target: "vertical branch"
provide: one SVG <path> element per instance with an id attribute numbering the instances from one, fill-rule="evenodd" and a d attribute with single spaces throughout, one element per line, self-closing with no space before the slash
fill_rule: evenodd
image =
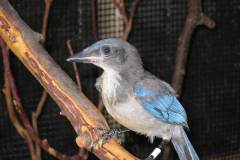
<path id="1" fill-rule="evenodd" d="M 215 22 L 204 14 L 202 10 L 202 0 L 188 0 L 188 12 L 186 20 L 181 33 L 178 39 L 176 55 L 175 63 L 173 71 L 172 82 L 171 84 L 173 88 L 174 88 L 176 92 L 178 97 L 180 97 L 182 92 L 182 87 L 184 79 L 186 72 L 186 67 L 189 50 L 190 43 L 191 41 L 192 35 L 196 27 L 200 25 L 203 25 L 211 29 L 215 27 Z M 163 155 L 163 159 L 172 159 L 171 148 L 169 145 L 165 147 Z"/>
<path id="2" fill-rule="evenodd" d="M 124 0 L 112 0 L 113 5 L 118 9 L 120 14 L 122 15 L 125 25 L 126 26 L 128 22 L 128 18 L 125 10 L 125 5 Z"/>
<path id="3" fill-rule="evenodd" d="M 82 90 L 80 77 L 79 70 L 76 63 L 74 61 L 73 66 L 74 71 L 77 84 L 80 90 Z M 71 46 L 71 41 L 69 40 L 67 40 L 66 44 L 68 49 L 71 56 L 74 54 L 73 51 L 72 47 Z"/>
<path id="4" fill-rule="evenodd" d="M 189 47 L 192 35 L 196 27 L 200 25 L 203 25 L 211 29 L 215 27 L 215 22 L 206 16 L 202 11 L 202 4 L 201 0 L 188 0 L 188 14 L 184 25 L 181 33 L 178 40 L 175 63 L 173 71 L 172 84 L 173 88 L 175 89 L 178 96 L 182 95 L 181 94 L 183 81 L 186 73 L 185 73 L 187 61 Z"/>
<path id="5" fill-rule="evenodd" d="M 138 5 L 140 1 L 141 0 L 135 0 L 133 1 L 131 6 L 130 11 L 129 17 L 127 16 L 125 6 L 124 0 L 118 0 L 120 1 L 114 0 L 112 0 L 112 2 L 117 9 L 118 9 L 124 20 L 125 25 L 125 29 L 123 34 L 122 37 L 125 40 L 127 40 L 132 29 L 134 16 L 135 16 L 135 13 L 137 9 Z"/>
<path id="6" fill-rule="evenodd" d="M 188 55 L 189 48 L 192 35 L 196 27 L 200 25 L 203 25 L 211 29 L 215 27 L 215 22 L 204 14 L 202 10 L 202 0 L 188 0 L 188 14 L 184 25 L 181 33 L 178 40 L 176 55 L 176 58 L 173 72 L 172 83 L 171 83 L 176 92 L 178 97 L 180 97 L 182 92 L 182 87 L 184 78 L 186 73 L 185 73 Z M 166 160 L 171 159 L 173 155 L 171 154 L 172 152 L 171 147 L 169 144 L 163 149 L 162 159 Z"/>
<path id="7" fill-rule="evenodd" d="M 125 27 L 125 30 L 123 35 L 123 39 L 127 40 L 131 31 L 133 27 L 133 21 L 135 13 L 137 9 L 138 5 L 140 1 L 141 0 L 136 0 L 134 1 L 133 1 L 131 6 L 130 13 L 128 20 L 128 22 Z"/>
<path id="8" fill-rule="evenodd" d="M 45 8 L 43 20 L 42 24 L 42 28 L 41 32 L 42 38 L 40 42 L 42 43 L 40 44 L 44 44 L 46 39 L 46 34 L 48 22 L 49 14 L 50 10 L 53 0 L 45 0 Z"/>
<path id="9" fill-rule="evenodd" d="M 38 124 L 37 122 L 40 115 L 42 111 L 47 98 L 47 92 L 44 90 L 42 93 L 41 97 L 36 107 L 36 109 L 33 113 L 32 111 L 32 124 L 33 128 L 37 134 L 38 132 L 39 134 L 38 128 Z M 36 153 L 37 157 L 37 160 L 41 160 L 41 150 L 38 144 L 35 144 Z"/>

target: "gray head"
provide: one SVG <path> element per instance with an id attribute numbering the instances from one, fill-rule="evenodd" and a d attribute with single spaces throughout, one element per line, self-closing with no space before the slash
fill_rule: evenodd
<path id="1" fill-rule="evenodd" d="M 102 68 L 102 69 L 107 71 L 107 70 L 111 69 L 115 71 L 120 72 L 124 70 L 142 70 L 142 62 L 137 50 L 137 49 L 126 41 L 122 39 L 118 38 L 111 38 L 107 39 L 101 40 L 93 44 L 85 49 L 81 52 L 74 55 L 68 58 L 67 61 L 74 62 L 92 63 L 93 64 Z"/>

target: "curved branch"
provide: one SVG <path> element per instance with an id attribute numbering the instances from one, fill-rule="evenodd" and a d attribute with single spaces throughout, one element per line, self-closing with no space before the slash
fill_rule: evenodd
<path id="1" fill-rule="evenodd" d="M 67 157 L 67 156 L 59 152 L 50 146 L 47 140 L 46 139 L 42 140 L 40 139 L 38 135 L 32 127 L 25 111 L 23 107 L 19 96 L 18 93 L 12 73 L 10 68 L 9 53 L 5 51 L 2 52 L 3 58 L 4 70 L 4 74 L 6 82 L 5 82 L 8 86 L 11 91 L 13 99 L 13 103 L 15 106 L 17 112 L 18 112 L 20 120 L 21 119 L 24 126 L 25 133 L 28 133 L 25 135 L 26 139 L 26 140 L 30 148 L 30 143 L 34 142 L 38 145 L 40 146 L 51 155 L 61 160 L 75 160 L 75 156 L 71 157 Z M 3 50 L 7 47 L 1 39 L 1 46 L 3 49 Z M 35 150 L 33 150 L 32 145 L 30 149 L 31 155 L 32 155 Z M 7 94 L 6 97 L 6 98 L 10 99 L 10 96 L 9 98 Z M 37 156 L 36 158 L 34 154 L 34 157 L 36 160 Z M 8 103 L 8 100 L 5 101 Z"/>
<path id="2" fill-rule="evenodd" d="M 215 22 L 204 14 L 202 10 L 202 1 L 200 0 L 188 0 L 188 14 L 182 31 L 179 37 L 177 47 L 176 57 L 173 76 L 172 81 L 172 85 L 174 89 L 175 89 L 178 96 L 180 96 L 181 95 L 182 85 L 184 79 L 187 60 L 189 47 L 191 38 L 194 31 L 197 26 L 202 25 L 203 25 L 211 29 L 215 27 Z"/>
<path id="3" fill-rule="evenodd" d="M 185 75 L 189 48 L 192 35 L 196 27 L 200 25 L 204 25 L 209 28 L 211 29 L 215 27 L 215 22 L 204 14 L 202 10 L 202 0 L 189 0 L 187 1 L 188 5 L 188 14 L 184 25 L 181 33 L 178 40 L 176 55 L 175 63 L 173 71 L 172 82 L 171 84 L 173 88 L 174 88 L 176 92 L 178 97 L 180 97 L 182 92 L 182 88 L 183 82 Z M 163 158 L 168 159 L 173 159 L 168 157 L 172 156 L 170 145 L 165 150 Z"/>
<path id="4" fill-rule="evenodd" d="M 33 32 L 21 19 L 16 12 L 11 6 L 7 0 L 0 0 L 0 37 L 6 42 L 8 46 L 19 59 L 42 85 L 57 104 L 61 110 L 61 113 L 66 116 L 71 123 L 78 135 L 77 144 L 90 150 L 92 147 L 92 142 L 100 135 L 92 128 L 109 128 L 103 116 L 78 88 L 70 78 L 54 61 L 42 47 L 39 43 L 40 37 L 37 33 Z M 112 139 L 101 147 L 97 146 L 93 149 L 93 153 L 101 159 L 126 159 L 130 160 L 136 158 L 123 149 L 115 140 Z"/>
<path id="5" fill-rule="evenodd" d="M 5 100 L 10 121 L 11 121 L 14 127 L 18 133 L 26 142 L 28 146 L 30 152 L 31 158 L 33 160 L 37 160 L 36 153 L 35 155 L 35 150 L 33 142 L 29 134 L 25 128 L 21 125 L 15 113 L 12 101 L 11 90 L 9 84 L 9 82 L 7 78 L 7 74 L 8 73 L 4 72 L 4 84 L 3 93 L 5 96 Z M 8 49 L 5 49 L 8 47 L 3 47 L 3 44 L 2 46 L 2 54 L 8 54 Z"/>

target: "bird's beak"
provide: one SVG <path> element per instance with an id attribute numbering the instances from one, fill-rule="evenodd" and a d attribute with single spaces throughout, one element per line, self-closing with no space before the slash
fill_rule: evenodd
<path id="1" fill-rule="evenodd" d="M 86 60 L 88 58 L 85 56 L 84 55 L 81 51 L 80 53 L 75 54 L 71 56 L 68 58 L 67 59 L 68 62 L 82 62 Z"/>
<path id="2" fill-rule="evenodd" d="M 93 63 L 95 62 L 100 58 L 94 54 L 95 53 L 83 51 L 81 52 L 80 52 L 68 58 L 67 59 L 68 62 L 78 62 L 89 63 Z"/>

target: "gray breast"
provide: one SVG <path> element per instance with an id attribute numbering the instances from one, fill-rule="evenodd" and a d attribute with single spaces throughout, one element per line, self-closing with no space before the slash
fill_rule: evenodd
<path id="1" fill-rule="evenodd" d="M 106 108 L 109 114 L 119 123 L 127 128 L 136 132 L 142 134 L 146 135 L 150 137 L 166 137 L 170 135 L 170 126 L 172 125 L 163 122 L 153 116 L 145 110 L 144 109 L 136 100 L 134 96 L 130 96 L 132 97 L 127 98 L 125 102 L 117 103 L 116 104 L 112 106 L 107 103 L 106 104 Z"/>

